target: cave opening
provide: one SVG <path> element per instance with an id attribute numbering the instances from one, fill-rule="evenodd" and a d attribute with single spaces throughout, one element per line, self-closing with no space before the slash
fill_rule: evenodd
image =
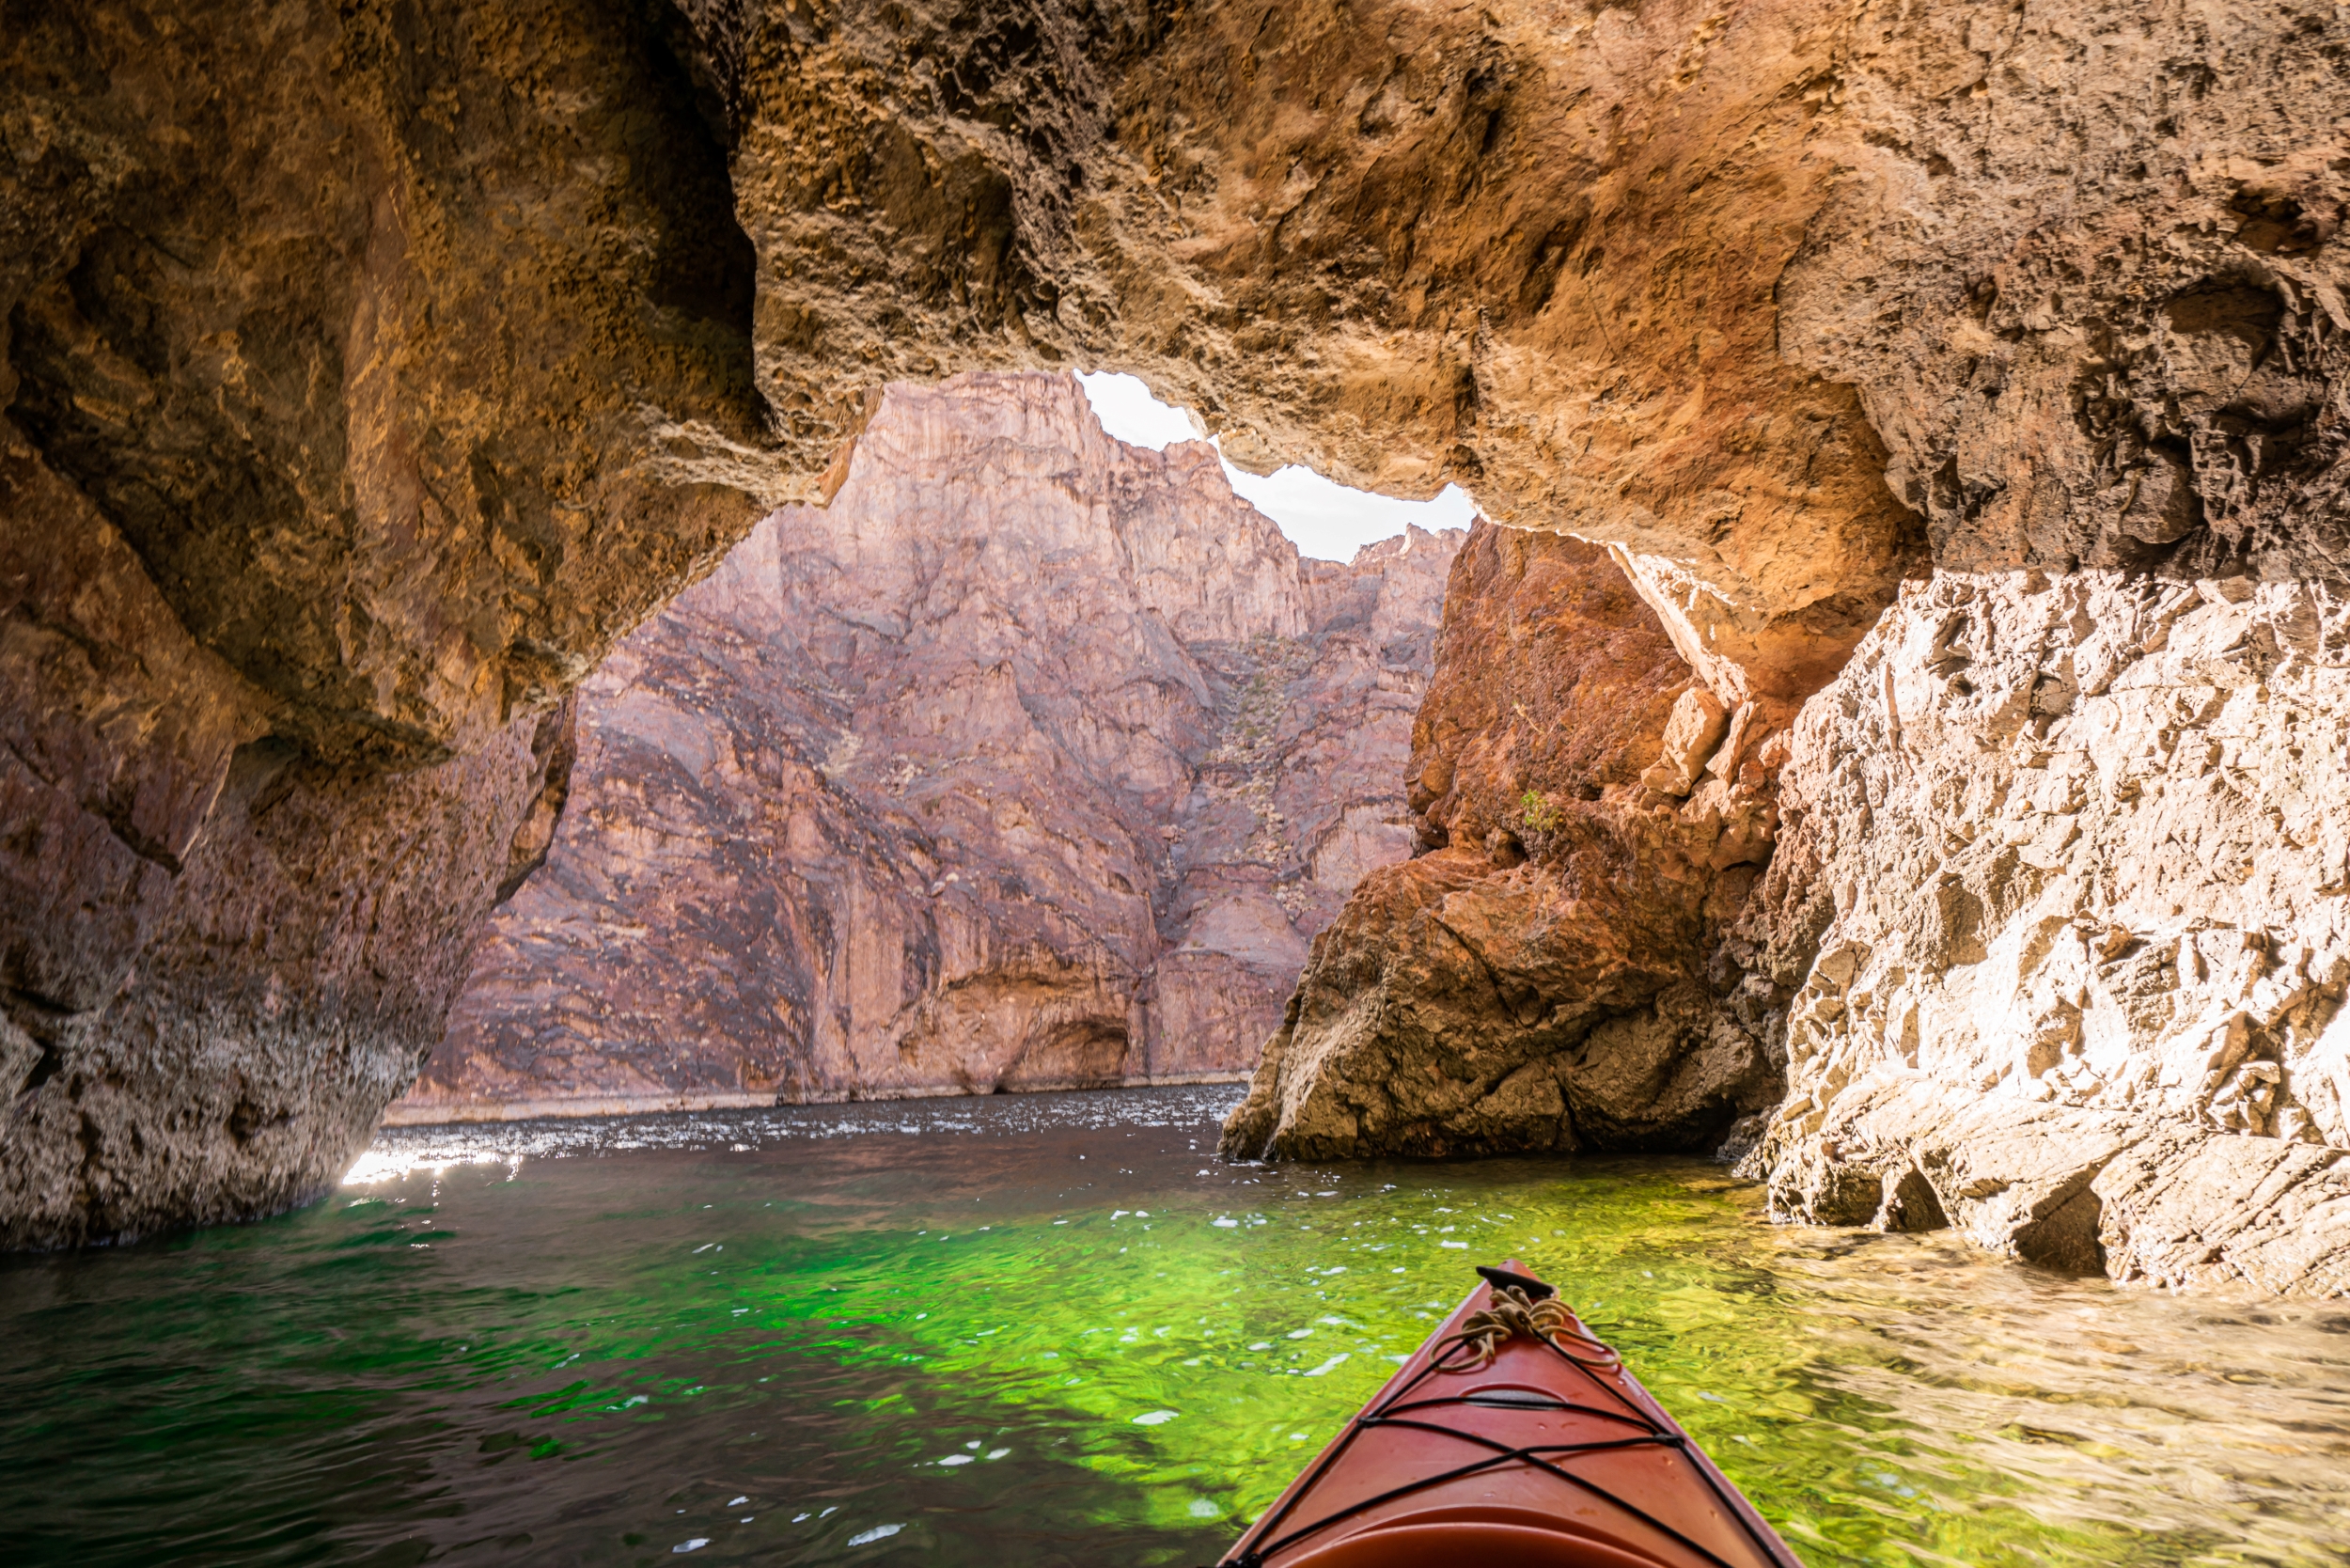
<path id="1" fill-rule="evenodd" d="M 397 1124 L 562 1107 L 684 1109 L 750 1099 L 763 1084 L 780 1100 L 1236 1080 L 1251 1073 L 1318 936 L 1363 876 L 1408 857 L 1420 839 L 1402 787 L 1418 698 L 1432 670 L 1449 568 L 1477 510 L 1458 485 L 1419 503 L 1343 488 L 1299 465 L 1260 478 L 1228 462 L 1194 415 L 1156 400 L 1134 375 L 1020 371 L 892 385 L 874 404 L 825 503 L 773 512 L 706 577 L 631 635 L 531 737 L 532 764 L 548 778 L 525 818 L 444 1039 L 388 1118 Z"/>

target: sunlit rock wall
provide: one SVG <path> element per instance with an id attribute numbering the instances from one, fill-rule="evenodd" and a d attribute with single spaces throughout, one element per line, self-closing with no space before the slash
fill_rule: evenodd
<path id="1" fill-rule="evenodd" d="M 1793 1096 L 1748 1163 L 1793 1217 L 1921 1228 L 1947 1222 L 2025 1258 L 2120 1278 L 2350 1290 L 2350 1183 L 2337 1075 L 2344 979 L 2345 631 L 2343 169 L 2340 19 L 2281 5 L 2107 16 L 2074 8 L 1978 14 L 1936 41 L 1889 19 L 1862 26 L 1843 78 L 1851 121 L 1869 142 L 1779 290 L 1781 345 L 1792 357 L 1855 386 L 1889 451 L 1888 481 L 1924 520 L 1936 570 L 1911 582 L 1849 666 L 1806 708 L 1791 741 L 1780 856 L 1747 927 L 1754 1003 L 1786 1003 Z"/>
<path id="2" fill-rule="evenodd" d="M 1253 1066 L 1318 933 L 1364 872 L 1410 853 L 1402 784 L 1412 715 L 1425 683 L 1446 572 L 1461 535 L 1415 531 L 1340 563 L 1303 560 L 1270 521 L 1233 495 L 1211 447 L 1183 443 L 1155 454 L 1105 437 L 1070 376 L 965 376 L 934 390 L 892 387 L 867 429 L 832 504 L 774 513 L 707 579 L 627 640 L 580 691 L 579 755 L 549 862 L 492 919 L 445 1043 L 395 1117 L 415 1119 L 970 1092 L 1238 1075 Z"/>
<path id="3" fill-rule="evenodd" d="M 1782 846 L 1748 918 L 1761 973 L 1789 991 L 1790 1095 L 1749 1158 L 1784 1213 L 1810 1220 L 1920 1230 L 1947 1222 L 2030 1261 L 2173 1285 L 2243 1279 L 2274 1288 L 2350 1289 L 2350 1017 L 2340 1006 L 2350 973 L 2350 602 L 2299 584 L 2162 582 L 2093 572 L 1939 575 L 1908 590 L 1836 683 L 1805 709 L 1782 784 Z"/>

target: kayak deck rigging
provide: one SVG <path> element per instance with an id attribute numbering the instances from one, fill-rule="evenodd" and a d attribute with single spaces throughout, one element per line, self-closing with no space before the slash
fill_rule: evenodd
<path id="1" fill-rule="evenodd" d="M 1794 1554 L 1604 1342 L 1594 1338 L 1547 1284 L 1512 1265 L 1478 1269 L 1484 1279 L 1226 1556 L 1221 1568 L 1406 1568 L 1474 1560 L 1481 1568 L 1802 1568 Z"/>

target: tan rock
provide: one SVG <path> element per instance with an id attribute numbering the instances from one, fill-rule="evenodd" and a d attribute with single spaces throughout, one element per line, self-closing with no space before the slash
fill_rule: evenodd
<path id="1" fill-rule="evenodd" d="M 1803 710 L 1782 777 L 1780 848 L 1741 933 L 1783 1004 L 1792 1098 L 1748 1160 L 1790 1215 L 1852 1223 L 1823 1168 L 1921 1168 L 1950 1218 L 1987 1245 L 2094 1272 L 2173 1282 L 2248 1281 L 2270 1289 L 2341 1290 L 2350 1235 L 2333 1232 L 2329 1141 L 2342 1144 L 2342 1003 L 2350 958 L 2350 613 L 2326 590 L 2290 584 L 2168 584 L 2090 571 L 2070 576 L 1941 574 L 1906 591 L 1841 677 Z"/>
<path id="2" fill-rule="evenodd" d="M 1702 686 L 1692 685 L 1676 700 L 1662 739 L 1662 757 L 1641 777 L 1642 786 L 1676 796 L 1687 796 L 1725 736 L 1730 725 L 1729 712 L 1718 698 Z"/>

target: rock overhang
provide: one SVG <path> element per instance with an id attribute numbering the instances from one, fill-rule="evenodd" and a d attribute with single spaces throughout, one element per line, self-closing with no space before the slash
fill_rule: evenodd
<path id="1" fill-rule="evenodd" d="M 228 818 L 191 834 L 152 800 L 277 804 L 287 744 L 310 754 L 337 799 L 375 801 L 363 781 L 512 740 L 622 632 L 713 561 L 768 501 L 819 494 L 883 380 L 985 367 L 1112 362 L 1204 413 L 1245 463 L 1300 458 L 1340 478 L 1407 493 L 1460 478 L 1497 518 L 1611 542 L 1669 639 L 1722 702 L 1786 725 L 1897 598 L 1929 572 L 2105 570 L 2243 596 L 2258 583 L 2342 581 L 2335 442 L 2340 150 L 2322 61 L 2339 21 L 2291 2 L 2246 8 L 2225 27 L 2083 4 L 1988 17 L 1956 3 L 1881 17 L 1819 5 L 1581 10 L 1028 6 L 854 9 L 741 2 L 509 12 L 179 8 L 141 47 L 137 7 L 94 4 L 52 13 L 9 56 L 41 112 L 22 122 L 5 379 L 26 517 L 133 551 L 120 580 L 194 634 L 201 702 L 151 636 L 136 643 L 130 703 L 229 714 L 178 751 L 153 729 L 29 785 L 66 831 L 137 848 L 233 843 Z M 155 938 L 153 894 L 122 904 L 148 912 L 45 980 L 10 935 L 12 1014 L 69 1041 L 39 998 L 98 993 Z M 43 666 L 21 707 L 71 724 L 93 678 Z M 251 149 L 309 146 L 334 169 L 324 197 L 292 196 L 302 160 Z M 494 894 L 535 827 L 469 854 Z M 56 620 L 54 584 L 19 602 L 105 647 L 132 632 Z M 548 798 L 527 760 L 510 783 L 519 803 Z M 450 81 L 478 84 L 473 111 L 432 96 Z"/>

